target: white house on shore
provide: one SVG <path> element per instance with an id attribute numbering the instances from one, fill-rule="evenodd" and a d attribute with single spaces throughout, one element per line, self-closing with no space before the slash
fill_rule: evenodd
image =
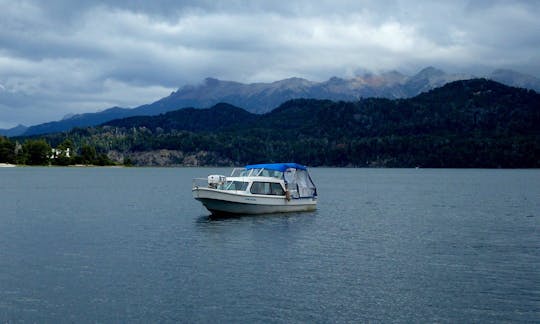
<path id="1" fill-rule="evenodd" d="M 62 149 L 53 148 L 52 150 L 51 148 L 51 154 L 50 158 L 53 159 L 55 159 L 62 156 L 69 158 L 71 157 L 71 153 L 70 148 Z"/>

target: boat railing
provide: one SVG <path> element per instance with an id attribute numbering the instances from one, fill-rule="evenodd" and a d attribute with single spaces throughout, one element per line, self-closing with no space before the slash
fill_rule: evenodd
<path id="1" fill-rule="evenodd" d="M 192 182 L 192 188 L 195 189 L 203 187 L 201 188 L 207 188 L 209 187 L 208 183 L 208 179 L 206 178 L 194 178 Z"/>

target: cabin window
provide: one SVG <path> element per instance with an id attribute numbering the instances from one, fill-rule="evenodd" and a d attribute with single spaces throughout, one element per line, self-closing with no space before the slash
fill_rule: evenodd
<path id="1" fill-rule="evenodd" d="M 271 195 L 284 195 L 285 193 L 282 187 L 279 183 L 261 182 L 253 182 L 253 183 L 250 189 L 250 192 L 254 194 Z"/>
<path id="2" fill-rule="evenodd" d="M 271 193 L 274 195 L 285 195 L 285 193 L 282 187 L 279 183 L 271 183 Z"/>
<path id="3" fill-rule="evenodd" d="M 248 183 L 249 182 L 235 181 L 228 181 L 224 184 L 222 185 L 217 189 L 225 190 L 229 190 L 244 191 L 247 189 Z"/>

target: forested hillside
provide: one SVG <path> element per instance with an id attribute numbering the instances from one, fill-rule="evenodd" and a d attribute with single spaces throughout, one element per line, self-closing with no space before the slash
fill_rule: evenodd
<path id="1" fill-rule="evenodd" d="M 334 102 L 326 100 L 301 99 L 289 101 L 267 114 L 256 115 L 226 104 L 220 104 L 208 109 L 184 109 L 152 117 L 135 117 L 112 121 L 99 127 L 74 130 L 68 133 L 48 135 L 44 138 L 53 146 L 69 138 L 75 146 L 94 145 L 99 152 L 119 161 L 128 160 L 138 165 L 238 165 L 261 162 L 294 161 L 312 166 L 456 167 L 540 167 L 540 95 L 530 90 L 509 87 L 483 78 L 453 82 L 413 98 L 392 100 L 372 98 L 353 102 Z"/>

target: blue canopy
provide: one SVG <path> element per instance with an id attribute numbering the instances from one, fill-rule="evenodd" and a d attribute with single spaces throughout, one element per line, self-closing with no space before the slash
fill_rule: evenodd
<path id="1" fill-rule="evenodd" d="M 302 170 L 306 170 L 308 169 L 304 166 L 296 163 L 274 163 L 270 164 L 262 164 L 248 165 L 245 167 L 247 170 L 254 169 L 262 169 L 262 168 L 270 170 L 274 170 L 284 172 L 289 168 L 293 168 Z"/>

